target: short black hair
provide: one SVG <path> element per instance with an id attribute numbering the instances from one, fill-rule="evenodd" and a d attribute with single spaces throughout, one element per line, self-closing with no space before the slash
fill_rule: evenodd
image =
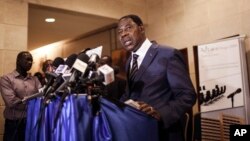
<path id="1" fill-rule="evenodd" d="M 23 61 L 23 58 L 25 55 L 26 54 L 32 55 L 29 53 L 31 52 L 26 51 L 22 51 L 18 53 L 16 60 L 16 68 L 22 59 Z"/>
<path id="2" fill-rule="evenodd" d="M 27 51 L 22 51 L 18 53 L 16 60 L 17 61 L 21 59 L 22 59 L 22 57 L 26 54 L 31 54 Z"/>
<path id="3" fill-rule="evenodd" d="M 128 14 L 130 15 L 126 15 L 120 18 L 119 21 L 126 18 L 131 18 L 138 26 L 142 26 L 143 24 L 143 23 L 140 17 L 136 15 L 132 14 Z"/>

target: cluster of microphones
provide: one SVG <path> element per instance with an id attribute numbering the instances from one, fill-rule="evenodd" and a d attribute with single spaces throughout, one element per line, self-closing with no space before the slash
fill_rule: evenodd
<path id="1" fill-rule="evenodd" d="M 97 66 L 99 60 L 99 56 L 94 53 L 89 56 L 83 52 L 79 54 L 73 54 L 69 55 L 65 61 L 60 57 L 55 58 L 52 64 L 55 68 L 52 72 L 46 72 L 46 77 L 47 81 L 43 88 L 39 89 L 38 93 L 30 96 L 24 97 L 21 102 L 25 102 L 31 99 L 38 97 L 42 97 L 45 104 L 50 102 L 54 97 L 59 96 L 65 97 L 70 94 L 79 94 L 98 95 L 102 95 L 104 91 L 105 86 L 113 82 L 115 78 L 114 77 L 114 69 L 106 64 L 98 67 Z"/>

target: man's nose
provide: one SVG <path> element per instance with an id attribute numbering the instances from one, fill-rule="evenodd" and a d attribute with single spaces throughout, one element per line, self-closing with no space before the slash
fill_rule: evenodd
<path id="1" fill-rule="evenodd" d="M 123 30 L 120 34 L 121 37 L 123 37 L 129 34 L 128 33 L 126 30 Z"/>

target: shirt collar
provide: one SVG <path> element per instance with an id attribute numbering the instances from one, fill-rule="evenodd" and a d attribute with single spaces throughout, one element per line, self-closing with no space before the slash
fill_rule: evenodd
<path id="1" fill-rule="evenodd" d="M 147 37 L 141 46 L 136 52 L 132 52 L 133 55 L 134 53 L 138 55 L 140 56 L 138 57 L 144 57 L 147 51 L 150 47 L 152 44 L 149 40 Z"/>
<path id="2" fill-rule="evenodd" d="M 18 73 L 15 69 L 13 72 L 15 78 L 20 77 L 22 77 L 19 72 Z M 31 75 L 32 74 L 28 73 L 26 78 L 28 79 L 31 78 Z"/>
<path id="3" fill-rule="evenodd" d="M 138 60 L 137 58 L 138 66 L 139 68 L 148 50 L 152 44 L 148 39 L 147 37 L 141 46 L 136 52 L 132 52 L 132 55 L 135 54 L 139 55 Z"/>

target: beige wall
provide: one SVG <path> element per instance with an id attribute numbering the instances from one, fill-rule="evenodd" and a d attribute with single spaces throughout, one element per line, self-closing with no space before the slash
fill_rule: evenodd
<path id="1" fill-rule="evenodd" d="M 246 34 L 248 37 L 250 33 L 250 0 L 168 0 L 0 0 L 0 75 L 10 72 L 15 68 L 15 62 L 16 54 L 21 50 L 27 50 L 27 31 L 28 27 L 27 23 L 28 19 L 28 3 L 30 2 L 36 4 L 49 6 L 80 12 L 113 18 L 118 18 L 129 13 L 134 13 L 140 15 L 147 24 L 147 32 L 150 40 L 156 40 L 158 43 L 171 45 L 177 48 L 188 48 L 190 71 L 192 79 L 195 80 L 195 75 L 193 57 L 193 51 L 192 46 L 213 41 L 217 39 L 237 34 Z M 0 136 L 3 131 L 3 117 L 0 115 Z M 250 51 L 250 39 L 246 38 L 246 44 L 248 55 Z M 4 107 L 3 101 L 0 99 L 0 112 L 2 113 Z M 194 107 L 195 111 L 197 111 L 197 106 Z"/>
<path id="2" fill-rule="evenodd" d="M 108 29 L 108 30 L 96 33 L 87 37 L 74 39 L 61 41 L 44 46 L 30 51 L 33 57 L 33 62 L 34 62 L 31 70 L 29 71 L 33 74 L 36 72 L 42 72 L 42 65 L 44 61 L 48 59 L 53 60 L 57 57 L 67 58 L 69 55 L 76 54 L 80 53 L 83 49 L 89 48 L 93 49 L 97 47 L 102 46 L 102 55 L 111 55 L 111 47 L 115 46 L 115 45 L 112 41 L 115 37 L 110 33 L 115 29 Z"/>

